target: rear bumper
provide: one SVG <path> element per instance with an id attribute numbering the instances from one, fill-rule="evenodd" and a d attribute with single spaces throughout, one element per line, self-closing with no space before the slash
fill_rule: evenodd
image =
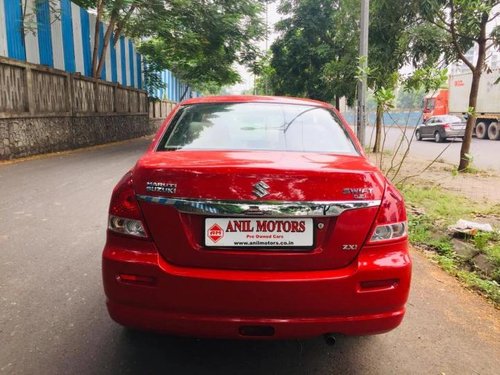
<path id="1" fill-rule="evenodd" d="M 455 137 L 457 138 L 466 136 L 465 135 L 465 130 L 446 130 L 444 133 L 447 138 L 451 138 Z"/>
<path id="2" fill-rule="evenodd" d="M 337 316 L 306 318 L 277 318 L 273 319 L 259 318 L 250 318 L 197 315 L 177 313 L 146 309 L 122 304 L 117 304 L 108 300 L 107 307 L 111 317 L 117 322 L 125 326 L 146 330 L 168 333 L 182 336 L 237 339 L 241 338 L 278 339 L 305 338 L 318 336 L 328 333 L 341 333 L 347 335 L 362 335 L 383 333 L 392 330 L 400 324 L 404 315 L 404 309 L 397 311 L 379 314 L 351 316 Z M 272 334 L 252 335 L 244 335 L 243 327 L 272 327 Z"/>
<path id="3" fill-rule="evenodd" d="M 134 239 L 119 244 L 109 240 L 103 252 L 103 276 L 109 314 L 116 322 L 129 327 L 186 336 L 222 338 L 270 338 L 275 339 L 312 337 L 327 333 L 339 333 L 349 335 L 381 334 L 397 327 L 403 319 L 411 279 L 411 264 L 406 242 L 363 249 L 355 262 L 348 267 L 339 270 L 287 272 L 196 269 L 175 266 L 167 263 L 155 252 L 136 252 L 133 248 Z M 142 277 L 139 282 L 126 281 L 119 275 L 134 275 Z M 385 285 L 365 283 L 382 280 L 393 280 Z M 249 326 L 256 331 L 249 334 L 244 328 Z"/>

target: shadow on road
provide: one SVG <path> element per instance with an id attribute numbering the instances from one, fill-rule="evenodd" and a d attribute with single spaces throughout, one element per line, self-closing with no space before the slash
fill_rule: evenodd
<path id="1" fill-rule="evenodd" d="M 376 346 L 377 337 L 339 337 L 335 346 L 327 346 L 322 338 L 298 341 L 240 341 L 179 338 L 127 330 L 123 329 L 115 344 L 115 360 L 107 363 L 118 367 L 105 369 L 110 373 L 124 373 L 212 374 L 294 374 L 357 373 L 361 364 L 359 360 L 366 348 Z M 363 371 L 368 369 L 364 366 Z"/>
<path id="2" fill-rule="evenodd" d="M 433 139 L 423 139 L 420 141 L 416 141 L 415 139 L 415 142 L 427 142 L 440 144 L 455 143 L 463 143 L 462 139 L 448 138 L 438 143 Z"/>

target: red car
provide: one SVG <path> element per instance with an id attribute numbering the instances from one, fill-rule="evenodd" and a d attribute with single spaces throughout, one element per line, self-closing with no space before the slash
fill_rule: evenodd
<path id="1" fill-rule="evenodd" d="M 334 334 L 361 335 L 387 332 L 401 324 L 410 287 L 411 263 L 408 251 L 407 220 L 403 198 L 397 190 L 365 156 L 362 148 L 342 116 L 329 104 L 301 99 L 249 96 L 197 98 L 182 102 L 167 118 L 147 151 L 115 187 L 110 204 L 107 240 L 103 253 L 103 276 L 109 314 L 117 322 L 128 327 L 186 336 L 218 338 L 254 338 L 267 339 L 300 338 Z"/>

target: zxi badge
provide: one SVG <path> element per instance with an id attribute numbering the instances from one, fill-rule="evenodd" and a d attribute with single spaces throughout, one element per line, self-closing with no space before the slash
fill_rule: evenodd
<path id="1" fill-rule="evenodd" d="M 265 182 L 261 181 L 260 181 L 254 185 L 253 186 L 253 194 L 258 197 L 261 198 L 269 194 L 268 188 L 269 189 L 270 188 Z"/>
<path id="2" fill-rule="evenodd" d="M 353 251 L 353 250 L 357 250 L 358 246 L 355 244 L 346 244 L 342 245 L 342 250 Z"/>

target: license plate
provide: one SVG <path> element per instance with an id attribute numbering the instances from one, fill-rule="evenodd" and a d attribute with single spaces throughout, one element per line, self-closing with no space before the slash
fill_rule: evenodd
<path id="1" fill-rule="evenodd" d="M 313 219 L 309 218 L 295 218 L 285 219 L 263 218 L 207 218 L 205 221 L 205 246 L 210 247 L 263 248 L 267 247 L 276 248 L 312 247 L 314 240 L 314 226 Z"/>

